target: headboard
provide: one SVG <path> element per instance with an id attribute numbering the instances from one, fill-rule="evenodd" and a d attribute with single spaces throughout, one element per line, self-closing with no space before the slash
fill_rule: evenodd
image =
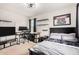
<path id="1" fill-rule="evenodd" d="M 76 33 L 76 27 L 66 27 L 64 28 L 50 28 L 50 33 Z"/>
<path id="2" fill-rule="evenodd" d="M 11 35 L 15 35 L 15 27 L 0 27 L 0 37 L 5 36 Z"/>

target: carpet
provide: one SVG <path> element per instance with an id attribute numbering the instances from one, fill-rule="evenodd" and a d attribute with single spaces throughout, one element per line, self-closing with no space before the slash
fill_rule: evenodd
<path id="1" fill-rule="evenodd" d="M 1 50 L 0 51 L 0 55 L 29 55 L 29 53 L 28 49 L 31 48 L 37 44 L 30 41 L 29 43 L 27 42 L 23 44 L 22 42 L 20 45 L 15 45 L 5 48 Z"/>

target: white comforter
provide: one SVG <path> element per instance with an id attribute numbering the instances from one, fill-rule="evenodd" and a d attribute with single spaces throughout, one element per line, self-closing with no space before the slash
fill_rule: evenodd
<path id="1" fill-rule="evenodd" d="M 58 43 L 54 42 L 47 41 L 43 41 L 43 42 L 37 44 L 34 48 L 35 49 L 44 53 L 48 55 L 79 55 L 79 47 L 72 46 Z"/>

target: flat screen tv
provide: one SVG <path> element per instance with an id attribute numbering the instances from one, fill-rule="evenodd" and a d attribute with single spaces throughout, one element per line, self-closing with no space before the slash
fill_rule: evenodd
<path id="1" fill-rule="evenodd" d="M 5 36 L 14 35 L 15 33 L 15 27 L 0 27 L 0 37 Z"/>

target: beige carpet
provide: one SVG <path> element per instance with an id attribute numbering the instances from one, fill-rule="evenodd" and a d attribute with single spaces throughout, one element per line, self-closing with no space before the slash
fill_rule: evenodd
<path id="1" fill-rule="evenodd" d="M 34 47 L 32 46 L 37 45 L 35 43 L 31 42 L 28 43 L 27 41 L 25 44 L 21 43 L 20 45 L 15 45 L 4 49 L 0 50 L 0 55 L 28 55 L 29 53 L 28 49 Z"/>

